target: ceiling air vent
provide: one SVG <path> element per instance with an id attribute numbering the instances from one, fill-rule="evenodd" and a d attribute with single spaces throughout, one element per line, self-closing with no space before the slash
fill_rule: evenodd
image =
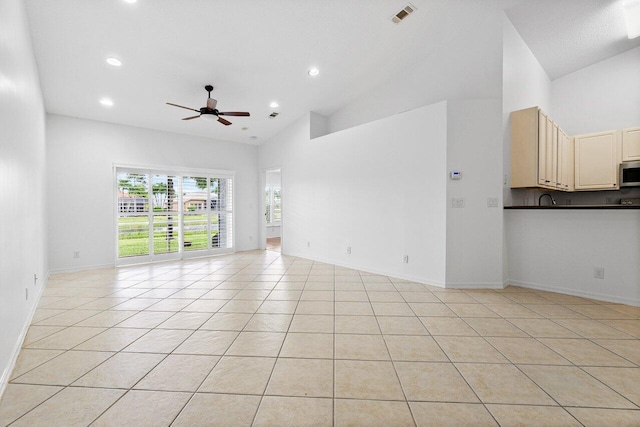
<path id="1" fill-rule="evenodd" d="M 269 118 L 273 119 L 277 117 L 279 113 L 276 112 L 272 112 L 269 116 Z"/>
<path id="2" fill-rule="evenodd" d="M 406 6 L 391 18 L 392 22 L 396 24 L 400 23 L 403 20 L 411 14 L 416 10 L 415 6 L 411 5 L 412 4 L 407 4 Z"/>

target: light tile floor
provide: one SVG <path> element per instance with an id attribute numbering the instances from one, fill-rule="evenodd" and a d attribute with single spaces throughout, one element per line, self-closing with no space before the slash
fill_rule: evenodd
<path id="1" fill-rule="evenodd" d="M 0 425 L 156 425 L 301 426 L 305 425 L 420 426 L 568 426 L 640 426 L 640 308 L 514 287 L 498 290 L 447 290 L 286 256 L 270 251 L 253 251 L 221 257 L 55 275 L 49 279 L 0 407 Z"/>

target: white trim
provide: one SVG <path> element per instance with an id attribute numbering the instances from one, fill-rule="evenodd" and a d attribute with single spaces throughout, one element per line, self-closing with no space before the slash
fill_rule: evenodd
<path id="1" fill-rule="evenodd" d="M 50 274 L 50 272 L 47 274 L 43 283 L 37 286 L 37 291 L 26 319 L 19 337 L 9 359 L 9 362 L 2 374 L 0 378 L 0 402 L 2 398 L 10 379 L 11 373 L 12 373 L 18 358 L 28 331 L 30 327 L 44 289 L 47 285 Z"/>
<path id="2" fill-rule="evenodd" d="M 446 283 L 446 288 L 449 289 L 505 289 L 505 282 L 497 282 L 481 283 L 467 282 L 465 283 Z"/>
<path id="3" fill-rule="evenodd" d="M 264 192 L 267 184 L 266 179 L 266 173 L 278 171 L 280 172 L 281 219 L 278 224 L 281 228 L 280 239 L 281 237 L 281 254 L 284 254 L 284 229 L 283 225 L 284 221 L 284 198 L 284 190 L 283 171 L 281 166 L 276 165 L 260 169 L 260 187 L 258 192 L 259 198 L 259 209 L 258 213 L 260 222 L 258 249 L 266 250 L 267 227 L 268 225 L 265 218 L 266 206 L 264 198 Z"/>
<path id="4" fill-rule="evenodd" d="M 103 264 L 93 265 L 74 267 L 69 267 L 57 269 L 50 270 L 50 274 L 55 274 L 72 272 L 76 272 L 89 270 L 100 269 L 110 268 L 114 268 L 117 266 L 113 263 L 109 264 Z"/>
<path id="5" fill-rule="evenodd" d="M 157 173 L 162 174 L 166 172 L 185 173 L 199 173 L 213 175 L 225 175 L 222 177 L 235 177 L 235 170 L 209 169 L 169 166 L 147 165 L 139 165 L 118 163 L 114 162 L 113 164 L 114 172 L 116 168 L 124 169 L 126 171 L 142 171 L 152 173 Z"/>
<path id="6" fill-rule="evenodd" d="M 582 297 L 603 301 L 631 305 L 640 307 L 640 299 L 636 299 L 594 292 L 578 290 L 559 286 L 545 285 L 521 281 L 509 280 L 508 283 L 514 286 L 518 286 L 531 289 L 547 291 Z"/>
<path id="7" fill-rule="evenodd" d="M 444 288 L 445 288 L 445 284 L 443 282 L 436 280 L 403 274 L 393 273 L 382 270 L 375 269 L 371 269 L 367 267 L 362 267 L 354 265 L 345 264 L 328 259 L 310 257 L 307 255 L 300 255 L 293 253 L 288 253 L 286 254 L 282 253 L 282 255 L 291 256 L 299 258 L 331 264 L 336 266 L 343 267 L 374 274 L 382 275 L 393 278 L 408 280 L 417 283 Z"/>

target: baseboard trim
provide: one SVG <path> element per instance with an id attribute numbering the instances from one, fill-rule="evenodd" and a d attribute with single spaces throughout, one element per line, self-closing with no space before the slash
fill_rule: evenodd
<path id="1" fill-rule="evenodd" d="M 38 288 L 33 302 L 15 346 L 10 357 L 9 362 L 0 378 L 0 401 L 4 393 L 9 382 L 11 374 L 14 368 L 21 349 L 34 316 L 44 289 L 47 285 L 50 273 L 47 273 L 44 281 Z"/>
<path id="2" fill-rule="evenodd" d="M 444 288 L 445 284 L 440 281 L 403 274 L 394 273 L 382 270 L 374 269 L 353 264 L 348 264 L 333 260 L 316 257 L 310 257 L 306 255 L 291 253 L 282 254 L 286 255 L 331 264 L 341 267 L 359 270 L 369 273 L 382 275 L 395 278 L 411 281 L 417 283 L 433 286 Z"/>
<path id="3" fill-rule="evenodd" d="M 475 283 L 470 283 L 447 283 L 445 287 L 452 289 L 504 289 L 506 286 L 506 282 Z"/>
<path id="4" fill-rule="evenodd" d="M 554 292 L 593 299 L 615 303 L 618 303 L 640 307 L 640 300 L 636 299 L 601 293 L 578 290 L 570 288 L 566 288 L 558 286 L 546 285 L 522 281 L 513 280 L 509 280 L 507 284 L 533 289 Z"/>
<path id="5" fill-rule="evenodd" d="M 103 264 L 84 266 L 75 267 L 71 267 L 55 269 L 50 270 L 50 274 L 55 274 L 75 272 L 90 270 L 99 269 L 110 268 L 114 268 L 116 267 L 114 263 L 108 264 Z"/>

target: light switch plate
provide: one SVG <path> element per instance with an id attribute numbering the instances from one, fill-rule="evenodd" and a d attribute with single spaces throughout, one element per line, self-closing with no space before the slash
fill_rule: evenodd
<path id="1" fill-rule="evenodd" d="M 463 198 L 452 198 L 452 208 L 464 208 L 465 206 L 465 199 Z"/>

